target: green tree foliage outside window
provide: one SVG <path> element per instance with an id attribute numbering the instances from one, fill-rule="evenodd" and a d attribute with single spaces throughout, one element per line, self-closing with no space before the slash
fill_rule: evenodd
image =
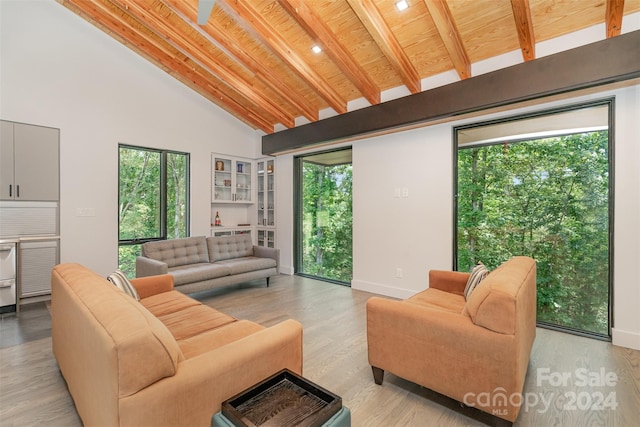
<path id="1" fill-rule="evenodd" d="M 303 273 L 341 282 L 350 283 L 352 276 L 352 170 L 351 164 L 331 166 L 318 165 L 313 163 L 303 162 L 303 198 L 302 216 L 303 214 L 302 265 Z"/>
<path id="2" fill-rule="evenodd" d="M 189 174 L 188 165 L 188 154 L 180 153 L 167 152 L 167 182 L 166 186 L 167 208 L 167 213 L 166 217 L 167 225 L 167 238 L 179 238 L 188 236 L 188 208 L 187 204 L 188 200 L 188 178 Z"/>
<path id="3" fill-rule="evenodd" d="M 459 271 L 468 271 L 479 261 L 492 269 L 514 255 L 532 256 L 537 262 L 537 320 L 541 322 L 608 336 L 609 326 L 609 171 L 608 131 L 601 131 L 530 141 L 458 149 L 457 265 Z"/>
<path id="4" fill-rule="evenodd" d="M 126 146 L 120 146 L 119 153 L 119 267 L 129 276 L 135 276 L 135 259 L 140 253 L 140 242 L 170 238 L 186 237 L 188 233 L 188 192 L 189 154 Z"/>
<path id="5" fill-rule="evenodd" d="M 161 198 L 160 173 L 161 156 L 160 152 L 134 148 L 120 147 L 119 176 L 119 240 L 128 240 L 160 236 L 162 231 L 161 227 L 160 208 Z"/>

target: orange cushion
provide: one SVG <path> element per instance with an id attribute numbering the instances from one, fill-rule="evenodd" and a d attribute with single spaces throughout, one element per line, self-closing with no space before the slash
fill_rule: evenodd
<path id="1" fill-rule="evenodd" d="M 406 300 L 408 302 L 454 313 L 458 314 L 462 313 L 466 302 L 464 296 L 454 293 L 448 292 L 433 288 L 429 288 L 413 296 Z"/>
<path id="2" fill-rule="evenodd" d="M 502 334 L 516 334 L 516 313 L 519 292 L 528 285 L 535 289 L 536 271 L 536 261 L 528 257 L 519 256 L 512 258 L 504 263 L 497 269 L 491 272 L 484 280 L 480 282 L 467 301 L 466 310 L 475 324 Z M 522 306 L 527 304 L 521 302 Z"/>
<path id="3" fill-rule="evenodd" d="M 178 291 L 172 291 L 160 293 L 140 300 L 140 303 L 146 308 L 155 316 L 160 316 L 165 315 L 186 309 L 186 308 L 202 304 L 200 302 L 185 295 Z"/>
<path id="4" fill-rule="evenodd" d="M 230 316 L 220 312 L 208 306 L 200 304 L 200 305 L 189 307 L 179 311 L 157 317 L 169 330 L 175 339 L 178 341 L 186 339 L 202 333 L 236 321 L 236 319 Z"/>
<path id="5" fill-rule="evenodd" d="M 199 334 L 178 342 L 185 358 L 188 359 L 213 350 L 262 330 L 264 327 L 258 324 L 245 320 L 239 320 L 222 327 Z"/>

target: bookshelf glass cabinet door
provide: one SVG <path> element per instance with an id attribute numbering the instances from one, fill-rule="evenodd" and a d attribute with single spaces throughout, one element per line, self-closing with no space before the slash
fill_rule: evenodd
<path id="1" fill-rule="evenodd" d="M 275 229 L 269 229 L 260 227 L 257 231 L 257 242 L 258 246 L 261 246 L 275 248 Z"/>
<path id="2" fill-rule="evenodd" d="M 252 203 L 252 171 L 253 161 L 246 159 L 212 154 L 212 200 L 216 203 Z"/>
<path id="3" fill-rule="evenodd" d="M 276 207 L 276 162 L 275 158 L 266 158 L 257 160 L 257 213 L 258 241 L 259 246 L 275 247 Z"/>
<path id="4" fill-rule="evenodd" d="M 259 160 L 257 163 L 257 171 L 258 187 L 257 198 L 258 217 L 257 226 L 264 226 L 275 227 L 275 159 Z"/>

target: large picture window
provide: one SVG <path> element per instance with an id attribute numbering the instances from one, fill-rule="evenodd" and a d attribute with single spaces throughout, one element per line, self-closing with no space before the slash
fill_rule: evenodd
<path id="1" fill-rule="evenodd" d="M 135 258 L 140 254 L 140 244 L 149 241 L 185 237 L 189 235 L 189 154 L 177 152 L 130 146 L 119 145 L 119 202 L 118 206 L 119 228 L 119 266 L 127 275 L 135 276 Z"/>
<path id="2" fill-rule="evenodd" d="M 523 255 L 533 257 L 537 262 L 537 324 L 605 338 L 610 336 L 612 205 L 611 100 L 556 111 L 456 129 L 457 157 L 455 257 L 456 269 L 468 272 L 478 261 L 493 269 L 512 256 Z"/>

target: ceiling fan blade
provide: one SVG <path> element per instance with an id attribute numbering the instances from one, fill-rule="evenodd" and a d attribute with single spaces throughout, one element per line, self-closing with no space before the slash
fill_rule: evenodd
<path id="1" fill-rule="evenodd" d="M 198 0 L 198 12 L 197 21 L 198 25 L 206 25 L 207 22 L 212 10 L 216 0 Z"/>

